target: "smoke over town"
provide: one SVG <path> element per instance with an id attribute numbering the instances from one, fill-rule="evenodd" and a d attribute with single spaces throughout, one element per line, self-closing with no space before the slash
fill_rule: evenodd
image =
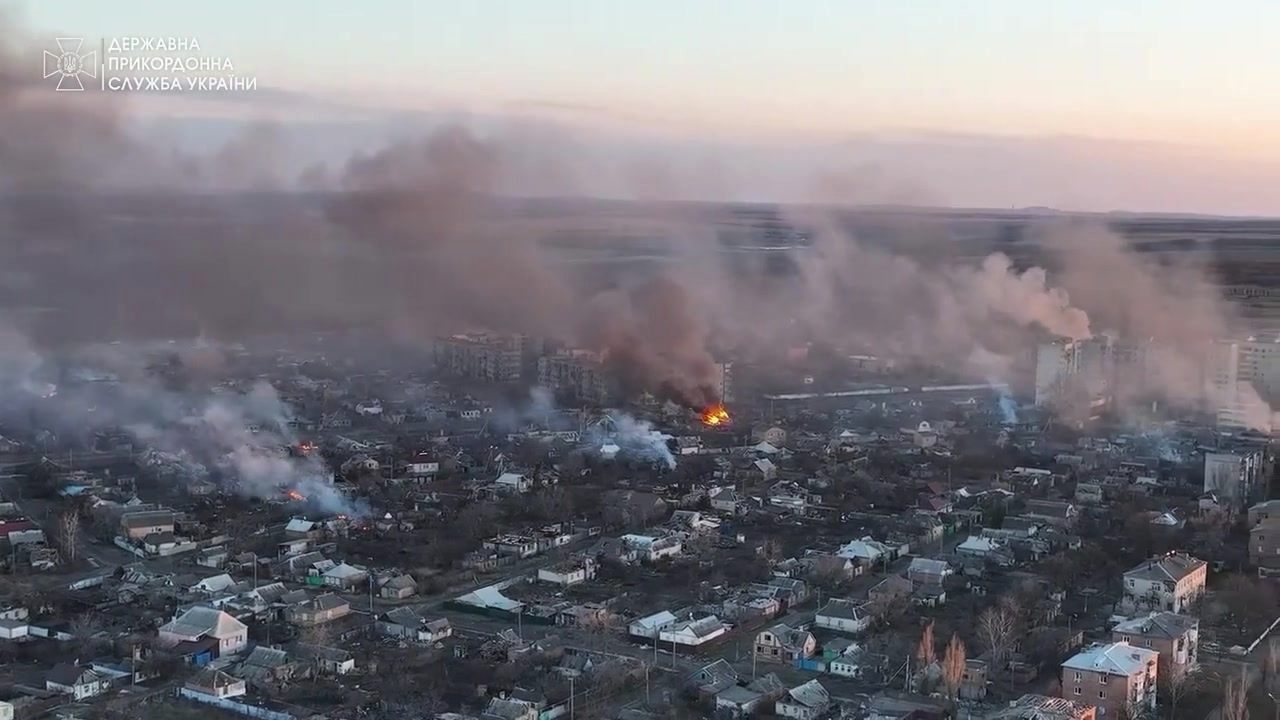
<path id="1" fill-rule="evenodd" d="M 663 231 L 674 260 L 650 276 L 582 289 L 567 265 L 547 251 L 547 240 L 566 229 L 554 221 L 504 215 L 499 196 L 513 173 L 529 178 L 536 137 L 449 125 L 350 159 L 340 167 L 309 169 L 305 186 L 325 189 L 319 214 L 292 210 L 273 202 L 261 213 L 231 207 L 208 212 L 180 243 L 187 249 L 168 272 L 149 272 L 139 283 L 107 278 L 93 284 L 90 313 L 119 306 L 115 320 L 142 336 L 171 333 L 177 326 L 228 339 L 266 324 L 280 329 L 315 325 L 378 326 L 422 343 L 439 334 L 480 328 L 555 337 L 601 353 L 627 390 L 654 392 L 696 409 L 716 403 L 714 347 L 767 351 L 807 337 L 928 367 L 946 367 L 978 379 L 1003 376 L 1017 355 L 1043 335 L 1083 339 L 1103 330 L 1159 344 L 1146 371 L 1161 393 L 1185 403 L 1204 398 L 1204 348 L 1234 321 L 1202 267 L 1151 265 L 1103 229 L 1064 227 L 1044 238 L 1059 268 L 1019 267 L 1004 254 L 934 264 L 865 243 L 831 211 L 808 208 L 793 218 L 811 229 L 813 245 L 796 263 L 796 273 L 780 279 L 727 267 L 716 250 L 715 218 L 682 206 L 651 204 L 646 211 Z M 172 192 L 208 187 L 209 177 L 260 187 L 273 159 L 267 147 L 284 140 L 277 131 L 254 125 L 220 152 L 201 158 L 136 140 L 128 130 L 123 109 L 102 99 L 37 96 L 6 62 L 0 76 L 0 175 L 6 227 L 0 258 L 13 270 L 59 257 L 74 271 L 80 251 L 66 249 L 83 234 L 101 232 L 85 220 L 102 215 L 94 199 L 121 189 L 143 192 L 142 201 L 165 203 Z M 94 247 L 94 268 L 111 262 L 120 245 L 117 240 Z M 0 55 L 13 58 L 25 44 L 10 27 Z M 47 202 L 17 201 L 26 193 L 54 190 Z M 615 229 L 597 222 L 585 226 L 600 239 Z M 16 329 L 10 348 L 33 344 Z M 654 177 L 673 178 L 679 171 L 663 167 Z M 153 263 L 170 251 L 152 247 Z M 1259 398 L 1259 417 L 1271 414 Z"/>

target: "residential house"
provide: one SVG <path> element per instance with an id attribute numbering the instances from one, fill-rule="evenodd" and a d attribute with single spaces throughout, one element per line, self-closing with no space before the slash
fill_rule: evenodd
<path id="1" fill-rule="evenodd" d="M 351 611 L 350 602 L 333 593 L 325 593 L 314 598 L 303 604 L 290 607 L 286 611 L 285 616 L 288 621 L 301 627 L 312 627 L 322 625 L 336 620 L 348 615 Z"/>
<path id="2" fill-rule="evenodd" d="M 400 575 L 389 580 L 383 584 L 379 590 L 379 595 L 384 599 L 404 599 L 415 595 L 417 591 L 417 584 L 413 577 L 409 575 Z"/>
<path id="3" fill-rule="evenodd" d="M 790 664 L 812 657 L 816 651 L 817 641 L 813 634 L 805 630 L 794 629 L 781 623 L 759 632 L 755 638 L 754 653 L 757 661 Z"/>
<path id="4" fill-rule="evenodd" d="M 423 452 L 415 455 L 406 466 L 406 470 L 409 475 L 415 477 L 425 477 L 434 475 L 440 472 L 440 461 L 432 454 Z"/>
<path id="5" fill-rule="evenodd" d="M 962 699 L 970 701 L 979 701 L 986 698 L 988 685 L 988 665 L 986 661 L 979 659 L 966 659 L 964 669 L 961 675 L 960 684 L 957 690 L 957 695 Z"/>
<path id="6" fill-rule="evenodd" d="M 652 615 L 640 618 L 630 623 L 628 630 L 631 637 L 642 638 L 652 640 L 658 637 L 662 629 L 677 621 L 677 616 L 667 610 Z"/>
<path id="7" fill-rule="evenodd" d="M 891 560 L 893 555 L 891 549 L 886 545 L 874 540 L 868 536 L 848 543 L 836 551 L 836 555 L 841 558 L 850 559 L 868 567 Z"/>
<path id="8" fill-rule="evenodd" d="M 709 495 L 710 507 L 717 512 L 730 513 L 736 513 L 740 499 L 736 489 L 729 487 L 720 487 L 712 490 Z"/>
<path id="9" fill-rule="evenodd" d="M 354 671 L 356 667 L 355 659 L 351 653 L 345 649 L 302 643 L 298 643 L 294 649 L 293 655 L 303 662 L 311 664 L 316 674 L 344 675 Z"/>
<path id="10" fill-rule="evenodd" d="M 377 630 L 384 636 L 411 639 L 419 642 L 434 643 L 452 636 L 452 627 L 447 618 L 429 620 L 422 616 L 417 609 L 408 607 L 398 607 L 379 615 L 376 621 Z"/>
<path id="11" fill-rule="evenodd" d="M 150 535 L 174 534 L 176 515 L 172 511 L 162 510 L 151 511 L 131 512 L 123 514 L 120 519 L 121 536 L 133 540 L 141 540 Z"/>
<path id="12" fill-rule="evenodd" d="M 500 488 L 509 492 L 524 493 L 529 491 L 533 486 L 533 478 L 525 475 L 516 473 L 504 472 L 495 480 L 495 484 Z"/>
<path id="13" fill-rule="evenodd" d="M 744 717 L 752 715 L 762 708 L 766 701 L 764 695 L 746 687 L 734 684 L 722 689 L 715 694 L 715 709 L 717 713 L 734 717 Z"/>
<path id="14" fill-rule="evenodd" d="M 198 644 L 209 639 L 213 656 L 234 653 L 244 648 L 247 643 L 247 626 L 225 612 L 208 607 L 198 606 L 187 610 L 172 621 L 160 627 L 158 633 L 158 640 L 161 645 L 168 647 L 181 647 L 185 644 Z"/>
<path id="15" fill-rule="evenodd" d="M 481 716 L 481 720 L 539 720 L 541 708 L 539 704 L 527 702 L 511 697 L 496 697 L 491 699 Z"/>
<path id="16" fill-rule="evenodd" d="M 1159 655 L 1155 650 L 1137 647 L 1124 643 L 1112 643 L 1088 648 L 1062 663 L 1061 687 L 1063 698 L 1094 705 L 1098 714 L 1110 718 L 1132 717 L 1139 712 L 1155 709 Z"/>
<path id="17" fill-rule="evenodd" d="M 954 506 L 951 500 L 945 495 L 935 495 L 927 494 L 921 496 L 918 501 L 918 508 L 923 511 L 934 515 L 950 513 L 954 510 Z"/>
<path id="18" fill-rule="evenodd" d="M 857 634 L 865 631 L 870 627 L 872 619 L 870 612 L 866 611 L 862 604 L 849 599 L 834 599 L 829 602 L 815 614 L 814 626 L 848 634 Z"/>
<path id="19" fill-rule="evenodd" d="M 538 581 L 566 587 L 579 584 L 595 578 L 597 566 L 593 559 L 582 557 L 563 562 L 548 568 L 539 569 L 537 575 Z"/>
<path id="20" fill-rule="evenodd" d="M 71 696 L 77 701 L 96 696 L 106 691 L 110 685 L 107 680 L 90 669 L 64 662 L 56 665 L 46 674 L 45 689 L 49 691 Z"/>
<path id="21" fill-rule="evenodd" d="M 0 640 L 9 641 L 23 640 L 29 636 L 30 632 L 29 622 L 24 619 L 21 620 L 5 618 L 0 620 Z"/>
<path id="22" fill-rule="evenodd" d="M 483 549 L 494 551 L 500 555 L 524 559 L 536 556 L 540 551 L 540 545 L 535 537 L 524 535 L 501 535 L 489 540 L 485 540 L 482 544 Z"/>
<path id="23" fill-rule="evenodd" d="M 658 640 L 661 645 L 669 647 L 673 645 L 689 648 L 695 648 L 726 634 L 729 629 L 714 615 L 695 619 L 691 618 L 674 622 L 659 630 Z"/>
<path id="24" fill-rule="evenodd" d="M 1174 552 L 1144 562 L 1124 574 L 1124 593 L 1119 606 L 1124 612 L 1133 613 L 1156 610 L 1183 612 L 1203 596 L 1207 574 L 1207 563 L 1184 553 Z"/>
<path id="25" fill-rule="evenodd" d="M 293 679 L 302 668 L 300 662 L 278 647 L 258 646 L 252 649 L 244 660 L 233 670 L 233 674 L 255 687 L 272 687 Z"/>
<path id="26" fill-rule="evenodd" d="M 1112 629 L 1112 640 L 1154 650 L 1159 653 L 1159 681 L 1163 684 L 1169 683 L 1172 678 L 1182 678 L 1191 670 L 1196 667 L 1199 641 L 1199 619 L 1193 616 L 1168 612 L 1161 612 L 1119 623 Z"/>
<path id="27" fill-rule="evenodd" d="M 825 714 L 830 707 L 831 701 L 829 694 L 819 681 L 815 679 L 793 688 L 775 702 L 775 713 L 782 717 L 793 718 L 797 720 L 813 720 Z"/>
<path id="28" fill-rule="evenodd" d="M 943 580 L 953 572 L 948 562 L 943 560 L 917 557 L 913 559 L 907 569 L 906 576 L 916 586 L 941 586 Z"/>
<path id="29" fill-rule="evenodd" d="M 1039 500 L 1028 500 L 1022 515 L 1037 520 L 1061 529 L 1068 529 L 1074 526 L 1078 518 L 1078 509 L 1071 502 Z"/>
<path id="30" fill-rule="evenodd" d="M 246 682 L 223 671 L 206 667 L 186 682 L 184 686 L 187 690 L 211 697 L 221 699 L 237 697 L 245 695 L 247 691 Z"/>
<path id="31" fill-rule="evenodd" d="M 225 546 L 218 546 L 200 550 L 197 554 L 195 562 L 199 566 L 215 569 L 219 569 L 225 566 L 229 557 L 229 552 Z"/>
<path id="32" fill-rule="evenodd" d="M 682 543 L 677 536 L 655 537 L 628 534 L 620 537 L 624 545 L 637 553 L 640 560 L 651 563 L 664 559 L 678 556 L 682 551 Z"/>
<path id="33" fill-rule="evenodd" d="M 965 541 L 956 546 L 955 552 L 959 555 L 980 558 L 984 558 L 989 554 L 1004 547 L 1004 543 L 995 538 L 978 536 L 969 536 Z"/>
<path id="34" fill-rule="evenodd" d="M 363 583 L 369 578 L 366 570 L 344 563 L 340 563 L 325 571 L 321 575 L 324 585 L 344 589 L 350 589 Z"/>
<path id="35" fill-rule="evenodd" d="M 914 588 L 912 581 L 898 575 L 890 575 L 868 590 L 868 603 L 881 606 L 905 598 L 911 594 Z"/>
<path id="36" fill-rule="evenodd" d="M 691 674 L 687 681 L 688 686 L 696 689 L 699 695 L 704 698 L 709 698 L 730 687 L 736 686 L 739 678 L 738 673 L 726 659 L 720 659 Z"/>
<path id="37" fill-rule="evenodd" d="M 766 457 L 758 459 L 752 462 L 746 473 L 750 482 L 772 482 L 777 478 L 778 470 L 777 465 L 770 459 Z"/>
<path id="38" fill-rule="evenodd" d="M 287 524 L 285 528 L 285 538 L 292 540 L 304 540 L 313 539 L 320 535 L 320 529 L 317 523 L 303 518 L 293 518 Z"/>
<path id="39" fill-rule="evenodd" d="M 986 716 L 986 720 L 1097 720 L 1096 708 L 1092 704 L 1068 699 L 1035 694 L 1027 694 Z"/>

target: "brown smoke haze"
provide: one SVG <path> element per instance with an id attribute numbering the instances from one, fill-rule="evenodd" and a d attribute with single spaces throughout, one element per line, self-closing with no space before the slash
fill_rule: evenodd
<path id="1" fill-rule="evenodd" d="M 50 262 L 86 295 L 85 306 L 140 334 L 171 334 L 175 325 L 228 340 L 262 328 L 378 326 L 423 341 L 440 334 L 479 328 L 560 337 L 605 354 L 630 389 L 660 392 L 696 408 L 715 402 L 712 344 L 767 356 L 809 337 L 845 350 L 894 357 L 907 364 L 954 370 L 980 380 L 1002 379 L 1037 340 L 1051 335 L 1082 339 L 1102 330 L 1156 343 L 1144 371 L 1160 393 L 1183 404 L 1204 400 L 1204 359 L 1209 343 L 1239 326 L 1197 257 L 1158 263 L 1133 251 L 1099 225 L 1052 228 L 1043 240 L 1059 267 L 1051 274 L 1039 267 L 1019 268 L 1002 253 L 955 262 L 925 262 L 854 237 L 838 211 L 805 206 L 788 210 L 789 219 L 812 235 L 813 247 L 791 258 L 792 273 L 769 273 L 765 255 L 730 257 L 717 243 L 717 218 L 711 210 L 659 202 L 675 188 L 732 183 L 714 156 L 695 158 L 688 174 L 653 157 L 628 158 L 612 170 L 630 181 L 635 199 L 649 202 L 613 217 L 579 215 L 568 205 L 561 215 L 537 218 L 512 214 L 496 198 L 514 177 L 591 191 L 591 179 L 573 156 L 573 137 L 532 133 L 483 133 L 455 124 L 351 158 L 339 168 L 310 167 L 296 183 L 282 179 L 277 163 L 288 133 L 271 125 L 254 125 L 211 156 L 198 158 L 131 137 L 122 127 L 123 108 L 104 97 L 32 92 L 14 73 L 23 43 L 0 24 L 0 118 L 0 184 L 5 231 L 0 260 L 17 268 L 74 240 L 84 249 L 57 253 Z M 571 281 L 572 268 L 549 253 L 546 240 L 569 233 L 595 241 L 594 252 L 607 253 L 622 229 L 663 240 L 674 259 L 648 278 L 605 282 L 585 292 Z M 805 181 L 824 203 L 857 205 L 860 191 L 881 182 L 880 170 L 827 168 Z M 146 239 L 141 219 L 113 236 L 130 203 L 166 211 L 170 236 Z M 326 191 L 308 205 L 268 191 L 300 188 Z M 947 240 L 917 233 L 904 219 L 897 230 L 922 246 Z M 232 201 L 206 193 L 230 188 L 256 192 Z M 929 189 L 893 183 L 895 194 L 928 197 Z M 131 263 L 147 269 L 132 274 L 103 271 Z M 84 245 L 85 234 L 101 234 L 101 244 Z"/>

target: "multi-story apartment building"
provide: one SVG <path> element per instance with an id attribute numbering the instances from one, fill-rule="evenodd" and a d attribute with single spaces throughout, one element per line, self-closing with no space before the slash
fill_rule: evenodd
<path id="1" fill-rule="evenodd" d="M 1132 614 L 1155 611 L 1184 612 L 1189 608 L 1203 595 L 1207 576 L 1207 563 L 1184 553 L 1173 552 L 1147 560 L 1124 574 L 1123 596 L 1119 605 L 1121 610 Z"/>
<path id="2" fill-rule="evenodd" d="M 455 375 L 475 380 L 491 382 L 512 382 L 521 379 L 524 359 L 524 338 L 517 335 L 459 334 L 437 340 L 434 345 L 434 356 L 437 367 Z"/>
<path id="3" fill-rule="evenodd" d="M 1113 643 L 1088 648 L 1064 662 L 1061 667 L 1061 682 L 1063 698 L 1096 706 L 1098 718 L 1119 718 L 1136 716 L 1142 712 L 1154 709 L 1156 701 L 1159 654 L 1156 650 L 1136 647 L 1125 643 Z"/>
<path id="4" fill-rule="evenodd" d="M 1260 576 L 1269 577 L 1280 577 L 1280 516 L 1270 516 L 1260 520 L 1250 528 L 1249 556 L 1251 565 L 1256 568 Z"/>
<path id="5" fill-rule="evenodd" d="M 1264 473 L 1264 453 L 1259 448 L 1237 448 L 1230 452 L 1206 452 L 1204 460 L 1204 492 L 1216 494 L 1220 502 L 1227 503 L 1239 510 L 1254 494 Z"/>
<path id="6" fill-rule="evenodd" d="M 1055 401 L 1056 395 L 1062 386 L 1076 375 L 1080 366 L 1080 348 L 1077 342 L 1067 339 L 1057 339 L 1037 345 L 1034 381 L 1034 401 L 1037 406 L 1049 405 Z"/>
<path id="7" fill-rule="evenodd" d="M 606 403 L 616 395 L 616 387 L 612 377 L 604 367 L 603 358 L 596 353 L 583 350 L 575 350 L 542 357 L 538 359 L 538 378 L 540 384 L 557 392 L 567 393 L 583 401 L 595 403 Z"/>
<path id="8" fill-rule="evenodd" d="M 1160 611 L 1151 615 L 1121 622 L 1113 628 L 1111 640 L 1158 651 L 1159 655 L 1159 681 L 1163 685 L 1182 677 L 1196 667 L 1199 641 L 1199 620 L 1193 616 Z"/>
<path id="9" fill-rule="evenodd" d="M 1280 338 L 1270 337 L 1251 337 L 1244 340 L 1228 340 L 1214 343 L 1207 363 L 1206 374 L 1212 394 L 1219 428 L 1226 430 L 1256 429 L 1269 432 L 1273 430 L 1274 423 L 1270 408 L 1280 397 Z"/>

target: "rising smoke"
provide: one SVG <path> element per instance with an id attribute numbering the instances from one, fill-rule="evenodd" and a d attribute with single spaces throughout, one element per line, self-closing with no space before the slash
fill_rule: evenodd
<path id="1" fill-rule="evenodd" d="M 649 279 L 621 282 L 583 293 L 544 248 L 568 220 L 516 217 L 496 198 L 512 175 L 566 172 L 537 147 L 541 138 L 449 126 L 353 158 L 335 172 L 315 167 L 305 175 L 308 188 L 327 188 L 316 214 L 269 195 L 261 203 L 182 202 L 158 192 L 228 186 L 271 187 L 278 132 L 256 125 L 211 158 L 196 158 L 135 140 L 122 109 L 99 98 L 33 93 L 12 70 L 29 64 L 0 62 L 0 218 L 5 225 L 0 258 L 9 273 L 60 274 L 83 291 L 83 303 L 41 327 L 107 324 L 125 335 L 196 334 L 228 339 L 263 328 L 380 327 L 418 339 L 476 327 L 559 337 L 601 351 L 629 390 L 650 390 L 698 409 L 716 401 L 711 343 L 766 355 L 800 338 L 822 338 L 840 347 L 967 373 L 976 378 L 1005 375 L 1014 358 L 1045 334 L 1085 339 L 1101 328 L 1154 343 L 1143 370 L 1146 389 L 1188 404 L 1205 400 L 1203 349 L 1237 325 L 1201 265 L 1155 265 L 1097 226 L 1056 228 L 1045 240 L 1060 261 L 1053 282 L 1039 266 L 1023 270 L 999 252 L 971 262 L 927 263 L 869 243 L 843 224 L 839 213 L 810 209 L 793 213 L 796 223 L 812 229 L 813 248 L 797 259 L 791 276 L 773 277 L 727 267 L 708 213 L 657 205 L 647 208 L 669 231 L 675 261 Z M 180 238 L 148 238 L 173 231 L 120 223 L 116 206 L 101 203 L 103 192 L 124 188 L 148 192 L 133 201 L 168 207 L 182 231 Z M 641 177 L 648 196 L 684 179 L 648 159 Z M 14 58 L 25 43 L 6 31 L 0 57 Z M 600 246 L 608 246 L 609 222 L 586 222 Z M 239 458 L 247 476 L 273 477 L 272 471 L 257 472 L 253 454 Z M 1257 425 L 1270 420 L 1270 408 L 1258 397 L 1252 417 Z M 21 353 L 10 353 L 18 367 L 1 368 L 9 378 L 23 375 Z M 99 408 L 145 425 L 129 408 Z M 242 438 L 226 438 L 226 453 L 240 452 Z M 22 333 L 16 346 L 39 346 Z"/>

